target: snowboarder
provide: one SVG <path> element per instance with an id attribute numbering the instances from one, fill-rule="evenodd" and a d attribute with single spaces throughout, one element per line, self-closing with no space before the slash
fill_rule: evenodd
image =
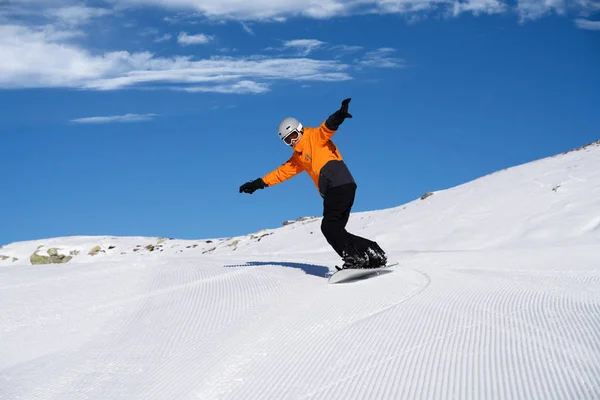
<path id="1" fill-rule="evenodd" d="M 302 171 L 306 171 L 312 179 L 323 199 L 324 206 L 321 230 L 327 241 L 344 261 L 342 268 L 378 268 L 386 265 L 387 261 L 385 253 L 376 242 L 351 234 L 345 229 L 354 201 L 357 186 L 339 151 L 331 139 L 333 135 L 346 118 L 352 118 L 348 111 L 349 99 L 342 100 L 341 108 L 328 117 L 318 128 L 304 127 L 296 118 L 285 118 L 279 125 L 278 133 L 283 142 L 293 148 L 293 154 L 289 160 L 276 169 L 262 177 L 246 183 L 239 188 L 239 192 L 251 194 L 257 190 L 286 181 Z"/>

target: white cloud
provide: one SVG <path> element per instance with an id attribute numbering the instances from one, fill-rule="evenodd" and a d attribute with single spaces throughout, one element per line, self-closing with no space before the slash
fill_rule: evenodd
<path id="1" fill-rule="evenodd" d="M 56 19 L 60 22 L 73 26 L 86 24 L 90 22 L 93 18 L 97 18 L 109 15 L 113 13 L 112 10 L 104 8 L 94 8 L 93 7 L 80 6 L 73 6 L 49 9 L 47 15 Z"/>
<path id="2" fill-rule="evenodd" d="M 564 14 L 566 9 L 566 0 L 518 0 L 517 9 L 521 21 L 538 19 L 550 13 L 554 12 L 560 15 Z"/>
<path id="3" fill-rule="evenodd" d="M 254 32 L 248 23 L 242 22 L 241 21 L 241 25 L 244 30 L 245 31 L 251 35 L 253 35 L 254 37 L 255 33 Z"/>
<path id="4" fill-rule="evenodd" d="M 577 26 L 578 27 L 582 29 L 591 30 L 600 30 L 600 21 L 595 21 L 583 19 L 576 19 L 575 22 Z"/>
<path id="5" fill-rule="evenodd" d="M 301 16 L 320 19 L 369 13 L 406 15 L 409 21 L 427 18 L 428 14 L 452 16 L 458 16 L 464 13 L 483 14 L 493 14 L 511 11 L 516 11 L 522 21 L 539 18 L 552 13 L 566 14 L 568 9 L 571 15 L 586 17 L 600 10 L 600 2 L 596 0 L 519 0 L 515 2 L 507 0 L 254 0 L 250 1 L 230 0 L 97 0 L 93 4 L 103 4 L 111 8 L 98 8 L 82 6 L 80 0 L 0 0 L 8 4 L 0 8 L 0 17 L 17 13 L 22 15 L 39 14 L 40 9 L 47 10 L 49 14 L 66 22 L 78 24 L 86 23 L 89 19 L 104 16 L 118 10 L 147 7 L 159 7 L 175 13 L 163 19 L 174 23 L 196 23 L 199 18 L 207 18 L 218 21 L 231 20 L 248 21 L 271 21 L 284 22 L 291 17 Z"/>
<path id="6" fill-rule="evenodd" d="M 279 80 L 314 81 L 342 81 L 352 79 L 348 72 L 349 66 L 338 60 L 320 60 L 305 58 L 282 58 L 261 56 L 247 57 L 213 57 L 205 59 L 195 59 L 189 56 L 169 57 L 158 57 L 149 52 L 132 53 L 125 51 L 117 51 L 95 54 L 61 39 L 69 36 L 69 31 L 44 30 L 15 25 L 0 25 L 0 88 L 26 88 L 55 87 L 97 90 L 112 90 L 142 86 L 149 87 L 171 87 L 175 86 L 181 89 L 199 87 L 204 91 L 259 93 L 268 90 L 272 83 Z"/>
<path id="7" fill-rule="evenodd" d="M 348 0 L 255 0 L 251 1 L 229 0 L 107 0 L 121 6 L 159 6 L 169 9 L 179 11 L 185 10 L 194 11 L 213 19 L 260 20 L 280 20 L 287 17 L 301 15 L 317 18 L 325 18 L 343 14 L 347 6 Z M 355 4 L 356 0 L 350 1 Z"/>
<path id="8" fill-rule="evenodd" d="M 126 115 L 112 116 L 104 116 L 92 117 L 80 118 L 71 120 L 71 122 L 79 123 L 84 124 L 97 124 L 114 123 L 135 122 L 146 121 L 154 119 L 158 114 L 124 114 Z"/>
<path id="9" fill-rule="evenodd" d="M 306 57 L 309 53 L 325 44 L 325 42 L 313 39 L 299 39 L 295 40 L 287 41 L 283 44 L 284 48 L 292 48 L 298 50 L 299 54 Z"/>
<path id="10" fill-rule="evenodd" d="M 167 41 L 171 40 L 172 36 L 172 35 L 168 33 L 154 39 L 154 42 L 158 43 Z"/>
<path id="11" fill-rule="evenodd" d="M 9 21 L 14 18 L 21 19 L 25 18 L 30 19 L 32 23 L 42 24 L 57 24 L 55 25 L 74 27 L 86 24 L 95 18 L 99 18 L 113 14 L 114 10 L 109 8 L 95 7 L 90 7 L 84 6 L 74 0 L 20 0 L 16 1 L 6 0 L 0 0 L 0 23 L 3 19 Z"/>
<path id="12" fill-rule="evenodd" d="M 579 15 L 582 17 L 588 17 L 592 15 L 597 12 L 600 12 L 600 1 L 596 0 L 575 0 L 577 7 L 579 10 Z"/>
<path id="13" fill-rule="evenodd" d="M 336 45 L 330 47 L 330 50 L 337 52 L 346 53 L 350 53 L 357 52 L 363 50 L 362 46 L 342 45 Z"/>
<path id="14" fill-rule="evenodd" d="M 320 19 L 357 14 L 371 13 L 390 14 L 408 14 L 426 11 L 457 15 L 463 12 L 484 13 L 497 13 L 508 8 L 506 0 L 468 0 L 458 2 L 454 0 L 255 0 L 251 1 L 229 0 L 109 0 L 113 3 L 129 6 L 140 6 L 144 5 L 161 6 L 167 9 L 180 10 L 187 10 L 198 13 L 212 19 L 230 19 L 246 21 L 257 20 L 263 20 L 284 22 L 288 17 L 302 16 Z M 545 0 L 529 0 L 543 2 Z"/>
<path id="15" fill-rule="evenodd" d="M 269 21 L 284 22 L 293 17 L 301 16 L 321 19 L 362 14 L 394 14 L 405 15 L 407 21 L 426 19 L 429 15 L 458 16 L 464 13 L 481 14 L 492 14 L 510 12 L 516 12 L 522 21 L 537 19 L 552 13 L 561 15 L 568 14 L 586 18 L 600 10 L 600 0 L 519 0 L 515 2 L 507 0 L 254 0 L 250 1 L 230 0 L 96 0 L 92 4 L 105 6 L 104 8 L 83 6 L 81 0 L 0 0 L 0 4 L 5 3 L 0 9 L 0 22 L 3 17 L 14 15 L 44 15 L 66 24 L 79 25 L 87 23 L 92 19 L 101 17 L 117 12 L 146 7 L 160 7 L 172 14 L 163 20 L 175 23 L 196 23 L 201 19 L 210 19 L 214 21 L 237 20 L 243 23 L 242 27 L 250 34 L 254 32 L 247 23 L 253 21 Z M 206 43 L 207 35 L 200 35 L 194 44 Z"/>
<path id="16" fill-rule="evenodd" d="M 183 90 L 190 92 L 207 92 L 231 94 L 257 94 L 264 93 L 269 91 L 269 85 L 265 83 L 261 83 L 250 81 L 241 81 L 231 84 L 204 86 L 198 86 L 186 88 Z"/>
<path id="17" fill-rule="evenodd" d="M 210 36 L 202 34 L 189 35 L 185 32 L 181 32 L 177 39 L 180 44 L 185 46 L 189 45 L 193 45 L 206 44 L 212 41 L 214 38 Z"/>
<path id="18" fill-rule="evenodd" d="M 504 12 L 508 8 L 506 4 L 498 0 L 469 0 L 460 2 L 458 1 L 454 2 L 452 14 L 455 16 L 457 16 L 462 13 L 466 12 L 470 12 L 475 15 L 484 14 L 495 14 Z"/>
<path id="19" fill-rule="evenodd" d="M 392 56 L 397 50 L 390 48 L 381 48 L 376 50 L 372 51 L 366 53 L 363 58 L 357 61 L 357 65 L 364 67 L 391 68 L 397 68 L 405 66 L 405 62 L 403 60 L 396 58 Z"/>

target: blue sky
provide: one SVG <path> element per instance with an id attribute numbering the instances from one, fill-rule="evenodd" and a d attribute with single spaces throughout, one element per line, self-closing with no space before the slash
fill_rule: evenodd
<path id="1" fill-rule="evenodd" d="M 188 238 L 228 237 L 280 226 L 283 221 L 322 213 L 322 201 L 307 174 L 249 196 L 237 193 L 240 185 L 278 167 L 292 152 L 278 139 L 276 129 L 281 119 L 293 115 L 307 126 L 316 126 L 338 109 L 342 99 L 351 96 L 350 111 L 355 117 L 345 122 L 333 138 L 359 184 L 354 212 L 393 207 L 415 199 L 425 192 L 445 189 L 501 169 L 559 153 L 600 138 L 600 1 L 495 1 L 366 0 L 354 1 L 264 0 L 249 2 L 226 0 L 118 0 L 85 2 L 64 0 L 4 0 L 0 6 L 0 172 L 0 243 L 69 235 L 134 235 Z"/>

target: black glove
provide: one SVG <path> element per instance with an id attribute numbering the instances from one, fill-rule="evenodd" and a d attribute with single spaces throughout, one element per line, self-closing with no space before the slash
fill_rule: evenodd
<path id="1" fill-rule="evenodd" d="M 344 100 L 343 99 L 341 108 L 330 116 L 325 123 L 327 128 L 336 131 L 346 118 L 352 118 L 352 115 L 348 113 L 348 105 L 352 98 L 348 98 Z"/>
<path id="2" fill-rule="evenodd" d="M 267 186 L 266 185 L 262 179 L 262 178 L 255 179 L 257 180 L 247 182 L 240 187 L 239 192 L 242 193 L 242 192 L 251 194 L 258 189 L 263 189 Z"/>

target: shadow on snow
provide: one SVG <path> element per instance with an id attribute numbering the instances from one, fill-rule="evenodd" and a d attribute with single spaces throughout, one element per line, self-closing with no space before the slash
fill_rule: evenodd
<path id="1" fill-rule="evenodd" d="M 306 274 L 324 278 L 330 277 L 331 273 L 328 267 L 320 265 L 302 263 L 286 262 L 277 261 L 267 262 L 252 261 L 244 264 L 226 265 L 224 267 L 231 268 L 235 267 L 258 266 L 279 266 L 291 268 L 295 268 L 303 270 Z"/>

